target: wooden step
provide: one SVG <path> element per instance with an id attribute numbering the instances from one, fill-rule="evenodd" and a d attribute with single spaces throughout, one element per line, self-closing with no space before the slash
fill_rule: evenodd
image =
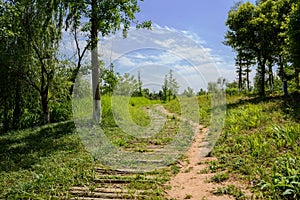
<path id="1" fill-rule="evenodd" d="M 143 199 L 147 196 L 143 195 L 126 193 L 106 192 L 91 192 L 83 190 L 71 190 L 70 193 L 75 196 L 77 197 L 81 197 L 98 198 L 115 199 L 135 199 L 140 198 L 138 199 Z"/>
<path id="2" fill-rule="evenodd" d="M 74 198 L 75 197 L 68 199 L 70 200 L 110 200 L 112 199 L 102 198 L 88 197 L 76 197 Z M 125 200 L 123 199 L 113 199 L 116 200 Z M 133 198 L 132 200 L 134 200 Z"/>
<path id="3" fill-rule="evenodd" d="M 107 183 L 114 184 L 124 184 L 129 183 L 134 181 L 135 182 L 146 182 L 150 183 L 151 182 L 155 182 L 154 180 L 150 179 L 143 179 L 145 180 L 141 179 L 140 180 L 136 179 L 112 179 L 106 178 L 108 179 L 99 179 L 97 178 L 93 180 L 95 181 L 93 182 L 98 183 L 105 183 L 109 184 Z"/>
<path id="4" fill-rule="evenodd" d="M 96 188 L 92 190 L 94 191 L 92 192 L 109 193 L 125 193 L 136 194 L 140 194 L 145 193 L 145 190 L 133 190 L 117 188 Z M 89 188 L 85 187 L 81 187 L 75 186 L 70 189 L 70 191 L 89 192 L 90 192 Z"/>

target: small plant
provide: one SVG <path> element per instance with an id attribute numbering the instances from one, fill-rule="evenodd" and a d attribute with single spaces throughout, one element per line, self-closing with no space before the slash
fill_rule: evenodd
<path id="1" fill-rule="evenodd" d="M 192 197 L 192 195 L 190 194 L 186 194 L 184 198 L 185 199 L 191 199 Z"/>
<path id="2" fill-rule="evenodd" d="M 259 186 L 261 186 L 261 190 L 263 190 L 264 191 L 266 196 L 272 195 L 278 199 L 299 199 L 300 197 L 300 169 L 299 171 L 300 165 L 298 161 L 296 161 L 300 158 L 296 158 L 290 155 L 286 155 L 282 157 L 279 157 L 276 161 L 273 166 L 273 175 L 268 179 L 262 180 Z"/>
<path id="3" fill-rule="evenodd" d="M 186 169 L 185 168 L 184 173 L 189 173 L 193 168 L 194 167 L 190 167 Z"/>
<path id="4" fill-rule="evenodd" d="M 209 168 L 204 168 L 206 169 L 202 169 L 197 172 L 197 174 L 205 174 L 209 173 Z"/>
<path id="5" fill-rule="evenodd" d="M 217 163 L 215 162 L 217 161 L 211 161 L 210 164 L 209 168 L 212 173 L 215 173 L 217 171 L 218 167 Z"/>
<path id="6" fill-rule="evenodd" d="M 214 182 L 219 183 L 229 179 L 229 176 L 227 172 L 222 172 L 224 173 L 220 173 L 215 175 L 211 178 L 209 182 Z"/>
<path id="7" fill-rule="evenodd" d="M 174 174 L 178 174 L 180 170 L 180 167 L 176 166 L 177 165 L 172 165 L 171 168 L 171 173 Z"/>
<path id="8" fill-rule="evenodd" d="M 222 187 L 218 187 L 213 191 L 212 192 L 213 194 L 218 195 L 230 195 L 234 197 L 238 200 L 242 200 L 246 199 L 246 197 L 244 193 L 238 188 L 233 185 L 227 185 L 229 186 Z"/>

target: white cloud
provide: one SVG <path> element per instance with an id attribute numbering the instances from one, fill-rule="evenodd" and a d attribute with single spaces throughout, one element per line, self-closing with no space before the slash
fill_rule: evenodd
<path id="1" fill-rule="evenodd" d="M 155 24 L 152 31 L 143 29 L 135 30 L 134 28 L 129 31 L 127 38 L 123 38 L 121 33 L 101 39 L 99 47 L 99 54 L 107 66 L 113 61 L 116 67 L 121 73 L 129 71 L 134 74 L 137 70 L 141 71 L 142 79 L 149 82 L 161 83 L 165 75 L 171 68 L 177 74 L 176 77 L 182 81 L 181 85 L 190 85 L 196 92 L 200 88 L 206 88 L 207 82 L 217 80 L 218 77 L 223 76 L 229 79 L 233 79 L 234 71 L 232 71 L 232 63 L 226 63 L 222 57 L 212 54 L 212 49 L 205 47 L 206 42 L 202 40 L 198 35 L 190 31 L 183 30 L 179 30 L 169 27 L 162 27 Z M 71 37 L 66 43 L 64 49 L 70 52 L 76 52 L 76 47 Z M 85 39 L 81 37 L 80 45 L 82 48 L 86 44 Z M 86 62 L 90 60 L 88 55 Z M 219 71 L 218 67 L 222 68 Z"/>
<path id="2" fill-rule="evenodd" d="M 206 83 L 210 81 L 214 81 L 221 76 L 216 64 L 222 63 L 222 59 L 218 56 L 212 55 L 212 49 L 203 47 L 205 41 L 201 40 L 199 36 L 189 31 L 184 31 L 178 30 L 168 27 L 163 28 L 158 25 L 155 25 L 152 31 L 146 30 L 133 30 L 129 31 L 128 38 L 124 39 L 119 36 L 112 37 L 105 41 L 103 41 L 104 49 L 104 54 L 111 51 L 111 61 L 116 60 L 116 63 L 120 64 L 119 69 L 122 69 L 122 65 L 124 66 L 123 70 L 128 70 L 128 66 L 141 69 L 143 66 L 160 65 L 160 69 L 155 70 L 162 70 L 162 66 L 168 69 L 172 69 L 187 82 L 189 82 L 196 91 L 200 88 L 206 88 Z M 146 49 L 152 49 L 155 53 L 148 53 Z M 159 77 L 164 77 L 164 75 L 160 73 Z M 152 74 L 151 73 L 148 68 L 148 74 Z M 226 75 L 229 74 L 226 70 Z M 154 70 L 152 73 L 156 73 Z"/>

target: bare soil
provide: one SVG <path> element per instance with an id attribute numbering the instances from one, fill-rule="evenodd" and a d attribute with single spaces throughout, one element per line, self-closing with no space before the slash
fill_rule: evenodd
<path id="1" fill-rule="evenodd" d="M 203 141 L 208 131 L 208 129 L 196 123 L 189 121 L 189 122 L 194 128 L 195 135 L 194 140 L 187 152 L 185 153 L 184 158 L 178 165 L 180 169 L 179 173 L 172 177 L 170 181 L 166 184 L 172 188 L 167 191 L 167 198 L 172 199 L 181 200 L 185 199 L 198 200 L 204 199 L 211 200 L 225 200 L 236 199 L 233 197 L 228 195 L 224 195 L 218 196 L 212 193 L 217 187 L 223 187 L 231 184 L 241 188 L 243 192 L 247 195 L 252 195 L 247 189 L 247 185 L 238 181 L 233 178 L 229 178 L 228 180 L 221 183 L 217 183 L 209 182 L 209 179 L 215 175 L 215 173 L 211 173 L 207 170 L 204 170 L 209 166 L 208 162 L 216 160 L 218 159 L 214 157 L 205 157 L 209 152 L 210 150 L 204 147 Z M 161 107 L 161 111 L 168 115 L 175 115 L 169 112 L 162 108 Z M 180 119 L 186 121 L 186 119 L 183 119 L 179 116 L 175 116 Z"/>

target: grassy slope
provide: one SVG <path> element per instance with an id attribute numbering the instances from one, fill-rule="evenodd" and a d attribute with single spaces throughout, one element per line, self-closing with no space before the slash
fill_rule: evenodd
<path id="1" fill-rule="evenodd" d="M 230 175 L 234 174 L 238 177 L 247 180 L 253 184 L 256 195 L 266 199 L 294 199 L 299 197 L 300 142 L 299 138 L 300 132 L 299 119 L 299 96 L 284 100 L 280 97 L 275 97 L 260 101 L 256 99 L 246 99 L 242 100 L 235 98 L 228 99 L 227 116 L 222 134 L 213 152 L 219 159 L 213 166 L 217 171 L 227 170 Z M 22 198 L 47 199 L 54 196 L 65 196 L 70 187 L 76 185 L 88 185 L 94 174 L 93 170 L 95 163 L 85 150 L 75 132 L 74 123 L 66 122 L 47 126 L 10 133 L 0 136 L 0 199 L 15 199 Z M 149 118 L 146 113 L 140 110 L 140 106 L 160 102 L 149 102 L 144 99 L 131 98 L 129 110 L 135 122 L 141 125 L 147 125 Z M 115 125 L 110 111 L 104 109 L 103 113 L 105 117 L 104 124 L 107 128 L 107 133 L 115 134 L 116 139 L 120 139 L 126 143 L 116 145 L 122 146 L 128 142 Z M 198 97 L 199 105 L 199 112 L 200 122 L 209 125 L 211 105 L 206 96 Z M 174 112 L 181 113 L 177 102 L 165 103 L 165 107 Z M 224 194 L 229 190 L 222 190 Z M 103 104 L 107 103 L 108 99 Z"/>
<path id="2" fill-rule="evenodd" d="M 214 153 L 218 158 L 218 167 L 222 170 L 226 169 L 231 173 L 237 174 L 240 178 L 248 180 L 252 185 L 256 196 L 265 199 L 300 199 L 300 124 L 299 126 L 300 116 L 299 95 L 295 95 L 287 99 L 280 97 L 271 97 L 261 101 L 258 99 L 228 99 L 227 115 L 221 137 L 214 149 Z"/>
<path id="3" fill-rule="evenodd" d="M 80 185 L 93 186 L 92 180 L 95 173 L 94 168 L 97 163 L 93 159 L 82 144 L 79 137 L 76 133 L 74 122 L 66 122 L 8 133 L 0 136 L 0 199 L 49 199 L 55 197 L 68 197 L 68 192 L 70 187 Z M 117 146 L 122 146 L 131 141 L 125 139 L 132 138 L 125 134 L 115 125 L 109 105 L 110 97 L 103 97 L 103 117 L 104 115 L 103 127 Z M 157 101 L 150 101 L 144 98 L 131 98 L 129 104 L 129 110 L 134 121 L 140 125 L 145 126 L 150 122 L 150 118 L 140 107 L 160 102 Z"/>
<path id="4" fill-rule="evenodd" d="M 65 122 L 63 123 L 55 124 L 32 129 L 9 133 L 0 137 L 0 190 L 0 199 L 48 199 L 52 196 L 53 197 L 65 196 L 69 188 L 74 185 L 81 184 L 88 184 L 93 175 L 93 160 L 85 150 L 81 144 L 78 136 L 74 134 L 75 130 L 73 122 Z"/>
<path id="5" fill-rule="evenodd" d="M 231 97 L 227 98 L 227 108 L 225 122 L 221 135 L 213 151 L 213 155 L 218 158 L 218 162 L 212 162 L 208 170 L 218 172 L 215 177 L 216 179 L 225 175 L 230 175 L 246 181 L 251 185 L 256 197 L 266 199 L 300 199 L 300 127 L 299 123 L 300 119 L 300 95 L 295 94 L 285 99 L 280 96 L 269 97 L 263 100 L 258 98 L 238 97 Z M 199 108 L 199 122 L 209 127 L 210 121 L 211 105 L 210 98 L 206 96 L 198 96 Z M 242 199 L 246 196 L 236 187 L 231 185 L 223 188 L 218 188 L 215 192 L 218 194 L 229 194 L 238 199 Z M 168 110 L 180 114 L 180 107 L 178 101 L 171 101 L 165 105 Z"/>

